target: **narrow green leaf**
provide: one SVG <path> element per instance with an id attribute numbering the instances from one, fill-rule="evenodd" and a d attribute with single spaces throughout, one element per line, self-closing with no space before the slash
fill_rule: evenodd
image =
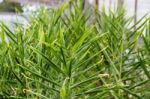
<path id="1" fill-rule="evenodd" d="M 98 80 L 100 78 L 97 76 L 93 77 L 92 77 L 83 81 L 80 82 L 71 86 L 72 89 L 78 87 L 83 84 L 86 83 L 88 83 L 94 80 Z"/>
<path id="2" fill-rule="evenodd" d="M 28 71 L 34 75 L 36 75 L 36 76 L 49 82 L 60 87 L 60 83 L 59 85 L 58 83 L 47 78 L 43 76 L 38 74 L 38 73 L 33 72 L 33 71 L 28 69 L 24 66 L 18 64 L 18 66 L 22 68 L 23 69 Z"/>
<path id="3" fill-rule="evenodd" d="M 28 47 L 31 49 L 36 53 L 39 54 L 46 60 L 50 63 L 50 66 L 53 66 L 51 67 L 59 73 L 62 73 L 64 75 L 66 74 L 61 70 L 62 69 L 55 64 L 46 56 L 42 53 L 40 52 L 36 49 L 32 47 Z"/>

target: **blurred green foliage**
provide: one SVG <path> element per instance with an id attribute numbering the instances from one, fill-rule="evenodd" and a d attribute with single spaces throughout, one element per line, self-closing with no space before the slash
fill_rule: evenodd
<path id="1" fill-rule="evenodd" d="M 0 5 L 0 12 L 22 12 L 22 8 L 20 4 L 21 3 L 18 3 L 6 0 L 3 0 L 2 4 L 1 2 Z"/>

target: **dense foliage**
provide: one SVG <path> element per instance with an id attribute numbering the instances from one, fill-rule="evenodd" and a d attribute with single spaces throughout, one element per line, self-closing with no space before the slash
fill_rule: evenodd
<path id="1" fill-rule="evenodd" d="M 92 9 L 83 9 L 81 2 L 67 2 L 57 9 L 48 9 L 42 8 L 35 12 L 33 17 L 30 18 L 30 23 L 27 28 L 18 23 L 15 23 L 16 27 L 12 30 L 3 23 L 1 23 L 0 38 L 0 98 L 23 99 L 149 99 L 150 89 L 149 85 L 150 77 L 150 19 L 141 18 L 136 24 L 133 24 L 133 18 L 125 18 L 125 10 L 118 10 L 114 12 L 110 11 L 106 12 L 104 8 L 101 12 L 97 11 L 97 8 Z"/>

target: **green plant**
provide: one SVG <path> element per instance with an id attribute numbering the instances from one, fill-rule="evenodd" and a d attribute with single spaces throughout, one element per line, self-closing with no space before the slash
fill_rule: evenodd
<path id="1" fill-rule="evenodd" d="M 114 12 L 110 11 L 106 14 L 105 9 L 101 12 L 94 9 L 92 16 L 88 9 L 83 9 L 82 2 L 74 2 L 73 0 L 64 4 L 59 9 L 48 9 L 42 8 L 35 12 L 35 16 L 30 18 L 31 20 L 29 26 L 25 28 L 17 22 L 16 27 L 12 32 L 4 23 L 1 23 L 0 44 L 0 71 L 0 97 L 5 98 L 13 98 L 42 99 L 112 99 L 110 98 L 119 99 L 123 99 L 136 98 L 140 99 L 148 93 L 148 89 L 145 85 L 149 83 L 149 55 L 148 57 L 149 49 L 149 36 L 145 36 L 142 34 L 146 31 L 146 35 L 149 35 L 149 27 L 148 20 L 146 20 L 142 23 L 144 17 L 135 24 L 130 27 L 129 26 L 132 22 L 129 18 L 125 18 L 125 14 L 124 10 Z M 137 45 L 137 42 L 143 36 L 144 45 L 140 49 Z"/>

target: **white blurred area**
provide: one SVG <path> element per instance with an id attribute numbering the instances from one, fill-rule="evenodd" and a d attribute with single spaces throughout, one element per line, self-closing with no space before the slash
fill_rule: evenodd
<path id="1" fill-rule="evenodd" d="M 20 15 L 18 15 L 11 13 L 1 13 L 0 16 L 0 21 L 6 24 L 7 26 L 8 24 L 10 28 L 13 28 L 14 23 L 18 23 L 21 24 L 26 27 L 28 23 L 28 22 L 25 18 Z"/>
<path id="2" fill-rule="evenodd" d="M 2 0 L 0 0 L 0 3 L 4 1 Z"/>
<path id="3" fill-rule="evenodd" d="M 139 19 L 143 16 L 147 14 L 148 14 L 149 17 L 150 15 L 150 0 L 136 0 L 138 1 L 137 6 L 137 19 Z M 99 10 L 101 10 L 103 6 L 104 5 L 107 11 L 110 7 L 112 9 L 110 10 L 115 10 L 117 7 L 117 1 L 119 0 L 98 0 L 99 2 Z M 124 0 L 124 7 L 126 10 L 126 12 L 127 16 L 131 16 L 135 15 L 135 0 Z M 96 3 L 94 1 L 96 0 L 89 0 L 90 5 L 91 4 L 92 4 Z"/>
<path id="4" fill-rule="evenodd" d="M 26 24 L 28 23 L 22 16 L 14 14 L 15 13 L 0 13 L 0 21 L 4 21 L 4 23 L 6 23 L 21 22 L 21 24 L 27 25 Z M 150 14 L 150 0 L 138 0 L 137 13 L 137 20 L 139 19 L 147 13 Z M 99 0 L 99 9 L 101 10 L 104 4 L 107 11 L 110 7 L 112 9 L 110 10 L 115 10 L 117 7 L 117 0 Z M 125 15 L 129 16 L 133 16 L 135 14 L 134 10 L 135 12 L 135 7 L 134 9 L 135 4 L 135 0 L 124 0 L 124 6 L 126 10 L 127 14 Z M 35 3 L 32 2 L 32 4 L 27 5 L 23 8 L 24 12 L 23 15 L 25 14 L 29 14 L 28 13 L 31 9 L 32 11 L 36 9 L 36 8 L 40 6 L 36 4 L 38 4 L 37 2 Z M 89 3 L 89 4 L 93 5 L 95 4 L 95 0 L 85 0 L 86 2 L 88 1 Z M 22 0 L 21 2 L 23 3 L 27 3 L 26 0 Z M 4 0 L 0 0 L 1 3 Z"/>

